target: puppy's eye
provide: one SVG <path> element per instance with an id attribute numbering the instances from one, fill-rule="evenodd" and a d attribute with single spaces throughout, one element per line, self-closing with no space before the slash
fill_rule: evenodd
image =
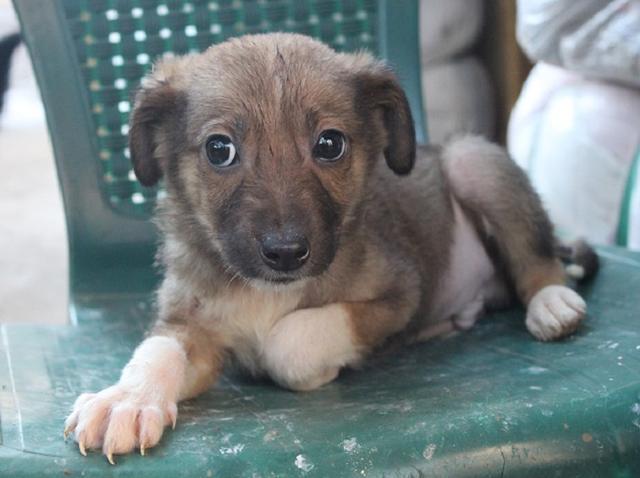
<path id="1" fill-rule="evenodd" d="M 338 160 L 343 156 L 345 149 L 345 140 L 344 136 L 340 131 L 334 130 L 326 130 L 321 133 L 313 149 L 313 153 L 317 160 L 328 162 L 333 162 Z"/>
<path id="2" fill-rule="evenodd" d="M 231 140 L 227 135 L 216 134 L 208 137 L 206 144 L 206 151 L 209 162 L 215 167 L 222 168 L 230 166 L 237 161 L 237 152 L 235 147 Z"/>

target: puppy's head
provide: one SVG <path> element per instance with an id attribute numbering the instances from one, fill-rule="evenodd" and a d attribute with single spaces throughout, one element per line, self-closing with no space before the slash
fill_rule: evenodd
<path id="1" fill-rule="evenodd" d="M 414 129 L 408 102 L 394 75 L 386 66 L 365 54 L 338 54 L 317 41 L 299 35 L 275 34 L 242 37 L 212 47 L 202 54 L 162 61 L 142 83 L 131 118 L 130 147 L 135 172 L 142 185 L 153 185 L 164 176 L 169 200 L 197 226 L 199 236 L 223 258 L 225 268 L 248 279 L 284 283 L 324 273 L 345 240 L 345 232 L 357 219 L 373 168 L 383 160 L 396 174 L 407 174 L 412 169 L 415 153 Z"/>

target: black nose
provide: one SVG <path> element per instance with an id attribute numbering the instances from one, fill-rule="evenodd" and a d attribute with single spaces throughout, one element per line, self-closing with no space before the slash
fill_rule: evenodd
<path id="1" fill-rule="evenodd" d="M 310 250 L 308 242 L 305 237 L 297 236 L 292 236 L 268 235 L 261 241 L 260 248 L 260 253 L 263 260 L 269 267 L 277 271 L 292 271 L 301 267 L 308 259 L 310 255 Z"/>

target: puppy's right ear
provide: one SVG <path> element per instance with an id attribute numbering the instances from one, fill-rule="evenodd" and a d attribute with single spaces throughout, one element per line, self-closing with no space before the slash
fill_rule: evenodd
<path id="1" fill-rule="evenodd" d="M 175 118 L 180 102 L 181 95 L 166 79 L 158 80 L 152 78 L 143 80 L 143 86 L 136 94 L 134 108 L 130 116 L 129 139 L 129 149 L 135 175 L 143 186 L 153 186 L 159 181 L 163 174 L 164 167 L 163 162 L 164 158 L 159 157 L 160 153 L 159 143 L 162 139 L 163 133 L 170 118 Z"/>
<path id="2" fill-rule="evenodd" d="M 383 150 L 387 165 L 398 175 L 407 175 L 412 169 L 414 164 L 416 152 L 416 140 L 413 120 L 408 100 L 402 88 L 398 79 L 391 69 L 383 63 L 374 60 L 366 54 L 354 57 L 358 60 L 364 59 L 366 67 L 356 77 L 356 90 L 359 96 L 358 101 L 367 111 L 367 117 L 374 117 L 377 112 L 381 113 L 382 120 L 386 131 L 386 143 Z"/>

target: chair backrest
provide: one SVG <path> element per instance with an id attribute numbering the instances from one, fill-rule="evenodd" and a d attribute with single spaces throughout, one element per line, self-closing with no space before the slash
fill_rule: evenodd
<path id="1" fill-rule="evenodd" d="M 415 118 L 419 142 L 425 141 L 419 71 L 418 0 L 46 0 L 14 0 L 43 97 L 63 195 L 70 245 L 70 287 L 72 303 L 79 294 L 122 293 L 149 290 L 155 277 L 150 273 L 157 233 L 149 218 L 160 190 L 141 186 L 132 173 L 127 147 L 128 117 L 131 106 L 132 93 L 157 56 L 200 51 L 229 37 L 251 32 L 294 31 L 317 37 L 338 50 L 367 49 L 388 60 L 396 69 L 407 91 Z"/>

